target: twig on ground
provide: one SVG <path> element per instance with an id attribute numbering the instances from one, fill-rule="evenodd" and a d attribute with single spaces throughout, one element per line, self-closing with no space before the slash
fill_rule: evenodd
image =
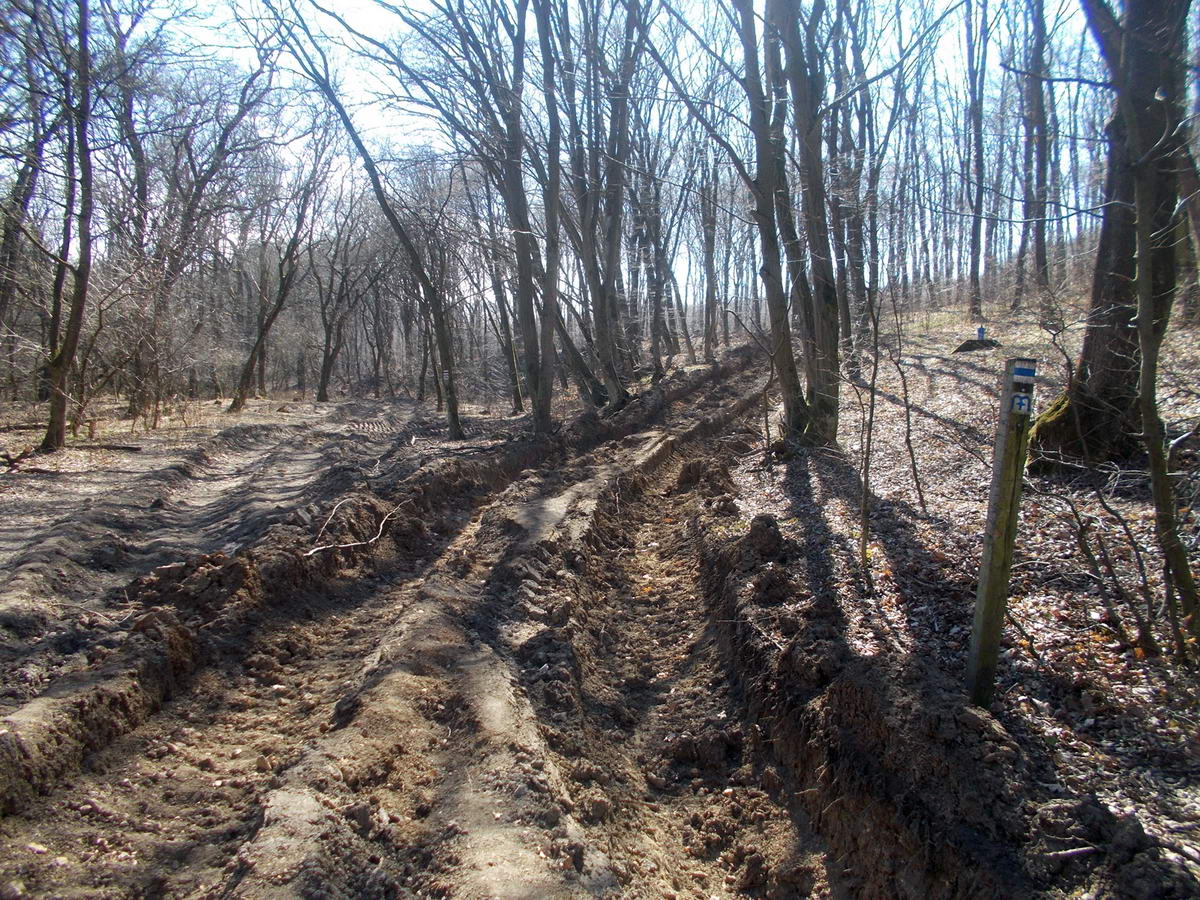
<path id="1" fill-rule="evenodd" d="M 1038 664 L 1042 665 L 1043 661 L 1040 655 L 1037 651 L 1032 637 L 1024 627 L 1010 611 L 1005 611 L 1006 618 L 1011 625 L 1018 631 L 1028 644 L 1027 648 L 1031 655 Z"/>
<path id="2" fill-rule="evenodd" d="M 129 452 L 140 452 L 144 448 L 140 445 L 112 444 L 104 444 L 92 443 L 88 444 L 79 443 L 68 445 L 67 449 L 78 450 L 103 450 Z"/>
<path id="3" fill-rule="evenodd" d="M 1043 858 L 1058 860 L 1074 858 L 1099 852 L 1099 848 L 1092 846 L 1083 846 L 1081 847 L 1071 848 L 1057 851 L 1053 851 L 1043 854 Z"/>
<path id="4" fill-rule="evenodd" d="M 964 443 L 937 432 L 933 432 L 929 436 L 930 439 L 947 446 L 956 448 L 964 452 L 973 458 L 987 469 L 991 469 L 991 464 L 981 452 L 974 448 L 970 447 Z"/>
<path id="5" fill-rule="evenodd" d="M 128 614 L 119 621 L 97 610 L 75 603 L 64 601 L 60 601 L 63 606 L 77 609 L 89 614 L 94 615 L 108 622 L 113 625 L 117 625 L 129 618 L 132 613 Z"/>
<path id="6" fill-rule="evenodd" d="M 314 541 L 319 540 L 331 522 L 334 516 L 340 507 L 349 501 L 351 498 L 347 497 L 339 501 L 334 507 L 314 538 Z"/>
<path id="7" fill-rule="evenodd" d="M 359 541 L 342 544 L 328 544 L 312 548 L 302 555 L 306 558 L 324 550 L 337 549 L 346 549 L 373 544 L 381 538 L 387 521 L 404 506 L 410 503 L 412 499 L 406 499 L 394 507 L 381 519 L 376 535 L 365 541 Z"/>
<path id="8" fill-rule="evenodd" d="M 31 457 L 34 452 L 32 447 L 27 446 L 20 452 L 15 455 L 5 452 L 0 454 L 0 461 L 3 461 L 9 471 L 15 470 L 21 465 L 23 461 Z"/>

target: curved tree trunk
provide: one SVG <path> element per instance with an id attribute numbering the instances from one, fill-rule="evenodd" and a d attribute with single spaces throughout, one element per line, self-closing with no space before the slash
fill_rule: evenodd
<path id="1" fill-rule="evenodd" d="M 1137 408 L 1137 387 L 1139 364 L 1138 339 L 1134 322 L 1136 311 L 1135 276 L 1136 218 L 1134 214 L 1134 178 L 1129 162 L 1123 123 L 1115 114 L 1106 129 L 1109 142 L 1108 167 L 1104 191 L 1104 210 L 1097 252 L 1087 326 L 1082 349 L 1065 392 L 1051 402 L 1035 423 L 1031 436 L 1030 459 L 1043 464 L 1060 456 L 1094 462 L 1127 455 L 1139 448 L 1140 419 Z"/>
<path id="2" fill-rule="evenodd" d="M 1154 220 L 1142 223 L 1155 235 L 1173 237 L 1177 227 L 1179 132 L 1170 121 L 1171 98 L 1178 96 L 1176 64 L 1169 48 L 1179 46 L 1188 0 L 1140 0 L 1128 3 L 1123 21 L 1119 23 L 1104 0 L 1084 0 L 1084 8 L 1118 89 L 1117 107 L 1108 127 L 1109 150 L 1104 212 L 1094 274 L 1089 320 L 1082 351 L 1067 388 L 1036 421 L 1031 440 L 1031 459 L 1044 464 L 1065 456 L 1094 463 L 1135 453 L 1142 447 L 1142 409 L 1138 406 L 1142 359 L 1138 331 L 1138 219 L 1135 212 L 1140 178 L 1144 195 L 1150 183 L 1159 195 L 1141 201 Z M 1155 318 L 1165 327 L 1176 283 L 1173 239 L 1142 245 L 1148 256 L 1140 274 L 1152 273 Z"/>
<path id="3" fill-rule="evenodd" d="M 77 87 L 77 97 L 74 105 L 72 126 L 75 136 L 75 148 L 78 160 L 79 198 L 76 241 L 78 256 L 73 269 L 72 294 L 66 327 L 61 345 L 47 365 L 51 391 L 48 427 L 40 449 L 49 453 L 65 447 L 66 418 L 68 405 L 68 382 L 82 330 L 84 310 L 87 301 L 92 260 L 92 220 L 94 207 L 93 176 L 90 141 L 92 90 L 91 84 L 90 15 L 88 0 L 78 0 L 78 50 L 74 75 Z"/>

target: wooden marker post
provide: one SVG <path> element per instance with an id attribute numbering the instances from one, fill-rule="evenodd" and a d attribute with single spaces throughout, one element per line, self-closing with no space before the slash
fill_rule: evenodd
<path id="1" fill-rule="evenodd" d="M 967 690 L 972 703 L 981 707 L 989 706 L 992 696 L 1002 630 L 1006 610 L 1009 580 L 1027 447 L 1027 439 L 1032 417 L 1034 383 L 1036 378 L 1036 360 L 1018 358 L 1007 361 L 1000 403 L 1000 415 L 994 452 L 992 481 L 967 672 Z"/>

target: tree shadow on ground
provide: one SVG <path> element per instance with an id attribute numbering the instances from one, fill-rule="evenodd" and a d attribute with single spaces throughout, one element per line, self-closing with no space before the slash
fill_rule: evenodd
<path id="1" fill-rule="evenodd" d="M 938 690 L 948 690 L 956 703 L 966 705 L 963 683 L 968 642 L 973 621 L 976 581 L 955 561 L 927 545 L 915 525 L 920 517 L 909 504 L 871 494 L 871 538 L 882 545 L 891 569 L 890 582 L 896 590 L 896 604 L 912 649 L 897 656 L 898 683 L 921 678 L 932 667 L 945 677 Z M 811 577 L 829 579 L 833 567 L 821 548 L 832 547 L 845 561 L 853 560 L 855 551 L 846 538 L 832 535 L 814 496 L 813 481 L 855 509 L 861 500 L 861 480 L 857 469 L 836 453 L 803 453 L 787 463 L 783 485 L 801 525 L 800 540 Z M 1077 672 L 1052 669 L 1043 664 L 1014 666 L 1012 659 L 1001 659 L 996 696 L 1015 690 L 1049 707 L 1058 726 L 1073 732 L 1088 715 L 1087 687 Z M 1024 735 L 1021 743 L 1027 764 L 1041 786 L 1032 785 L 1030 796 L 1050 797 L 1063 790 L 1064 768 L 1053 749 L 1034 733 L 1010 703 L 999 700 L 991 707 L 1011 733 Z M 1177 749 L 1151 739 L 1152 751 L 1130 754 L 1124 762 L 1143 767 L 1162 792 L 1182 797 L 1177 779 L 1196 775 L 1196 761 Z M 858 577 L 853 583 L 863 598 L 863 617 L 882 634 L 890 633 L 891 625 Z M 1149 706 L 1143 709 L 1121 709 L 1122 722 L 1152 736 L 1158 729 Z M 937 530 L 955 527 L 947 520 L 932 516 L 924 519 Z"/>
<path id="2" fill-rule="evenodd" d="M 927 548 L 914 524 L 919 515 L 907 501 L 883 498 L 872 492 L 869 498 L 871 531 L 867 538 L 881 545 L 889 562 L 907 635 L 917 652 L 927 651 L 932 656 L 937 632 L 956 627 L 969 627 L 973 608 L 974 584 Z M 801 523 L 805 560 L 822 560 L 812 574 L 814 584 L 834 585 L 834 565 L 829 551 L 836 550 L 842 561 L 846 589 L 864 598 L 864 614 L 885 634 L 892 628 L 881 614 L 870 610 L 875 606 L 857 562 L 858 550 L 849 534 L 836 534 L 829 526 L 817 501 L 816 480 L 824 492 L 841 500 L 849 509 L 858 510 L 863 489 L 860 472 L 838 451 L 804 451 L 786 463 L 781 488 L 790 501 L 789 513 Z M 943 529 L 952 527 L 948 521 L 931 515 L 925 521 Z M 930 603 L 939 601 L 933 620 L 929 620 Z M 944 642 L 936 640 L 938 650 Z"/>
<path id="3" fill-rule="evenodd" d="M 914 401 L 910 398 L 907 405 L 910 410 L 921 417 L 938 424 L 946 428 L 960 438 L 985 447 L 991 443 L 992 438 L 978 426 L 970 423 L 948 417 Z M 876 391 L 876 396 L 881 399 L 886 400 L 900 408 L 904 407 L 903 399 L 877 386 Z"/>
<path id="4" fill-rule="evenodd" d="M 941 356 L 914 355 L 906 354 L 901 361 L 909 370 L 924 377 L 928 390 L 933 391 L 935 379 L 939 376 L 949 378 L 963 385 L 972 387 L 993 396 L 999 396 L 999 380 L 1003 370 L 1003 363 L 998 360 L 991 367 L 966 359 Z M 980 377 L 971 377 L 972 373 Z"/>

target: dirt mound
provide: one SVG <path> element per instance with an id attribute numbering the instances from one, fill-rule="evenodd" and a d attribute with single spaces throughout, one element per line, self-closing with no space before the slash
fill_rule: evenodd
<path id="1" fill-rule="evenodd" d="M 734 488 L 727 466 L 707 459 L 694 459 L 686 462 L 681 468 L 675 481 L 675 493 L 682 493 L 697 487 L 705 497 L 711 498 L 732 493 Z"/>

